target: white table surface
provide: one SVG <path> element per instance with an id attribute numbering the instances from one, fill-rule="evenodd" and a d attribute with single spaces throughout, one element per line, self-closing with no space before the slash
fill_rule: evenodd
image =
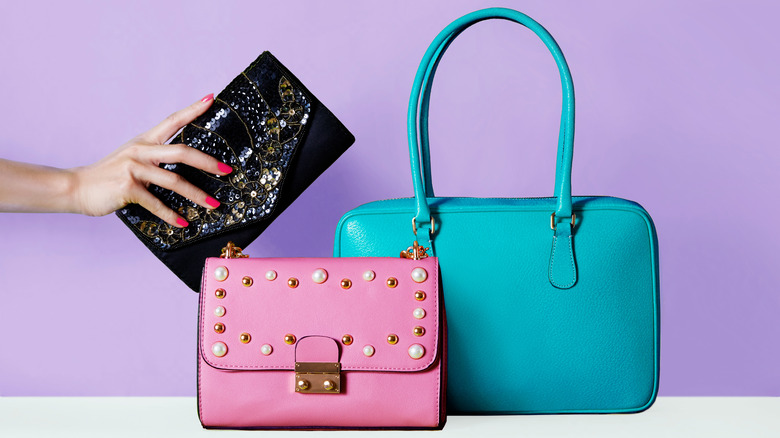
<path id="1" fill-rule="evenodd" d="M 641 414 L 593 415 L 498 416 L 450 416 L 443 431 L 231 431 L 202 429 L 197 418 L 195 398 L 183 397 L 0 397 L 0 438 L 32 437 L 177 437 L 206 436 L 210 437 L 260 435 L 264 437 L 383 436 L 492 437 L 619 437 L 623 438 L 650 437 L 716 437 L 780 438 L 780 398 L 734 398 L 660 397 L 652 408 Z"/>

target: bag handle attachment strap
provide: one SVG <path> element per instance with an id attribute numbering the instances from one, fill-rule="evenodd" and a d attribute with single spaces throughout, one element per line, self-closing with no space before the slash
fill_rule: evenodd
<path id="1" fill-rule="evenodd" d="M 572 233 L 574 229 L 576 220 L 576 214 L 572 212 L 570 223 L 563 222 L 558 223 L 555 213 L 552 213 L 550 219 L 550 226 L 553 231 L 553 239 L 548 271 L 548 278 L 550 283 L 555 287 L 559 289 L 568 289 L 574 286 L 577 281 L 577 273 L 576 260 L 574 254 Z"/>
<path id="2" fill-rule="evenodd" d="M 430 250 L 430 247 L 421 246 L 417 240 L 415 240 L 412 245 L 405 250 L 400 252 L 400 257 L 403 258 L 418 260 L 426 258 L 430 255 L 426 252 Z M 435 232 L 435 219 L 431 217 L 430 231 L 430 235 L 433 235 Z M 416 218 L 412 218 L 412 225 L 415 237 L 417 234 Z"/>
<path id="3" fill-rule="evenodd" d="M 562 88 L 562 109 L 559 133 L 554 194 L 557 199 L 556 208 L 551 217 L 554 234 L 550 265 L 550 281 L 557 288 L 570 288 L 576 283 L 576 269 L 571 236 L 575 219 L 572 211 L 571 190 L 571 173 L 574 131 L 574 88 L 570 71 L 564 56 L 557 43 L 547 30 L 537 22 L 521 12 L 505 8 L 489 8 L 470 13 L 456 20 L 439 33 L 425 53 L 416 74 L 411 94 L 407 116 L 407 127 L 412 175 L 417 210 L 414 220 L 413 231 L 420 246 L 430 247 L 430 255 L 435 255 L 432 242 L 433 224 L 427 197 L 434 197 L 431 173 L 428 128 L 428 117 L 430 102 L 430 92 L 435 72 L 444 53 L 455 38 L 473 24 L 490 19 L 503 19 L 515 22 L 528 28 L 538 36 L 552 54 L 560 73 Z M 561 222 L 570 218 L 572 223 L 560 226 Z M 572 262 L 564 264 L 561 260 Z M 565 251 L 566 257 L 561 256 Z"/>

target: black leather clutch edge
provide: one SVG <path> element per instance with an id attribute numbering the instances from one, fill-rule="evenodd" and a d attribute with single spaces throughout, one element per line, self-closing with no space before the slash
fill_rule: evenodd
<path id="1" fill-rule="evenodd" d="M 209 154 L 233 167 L 233 172 L 225 176 L 216 176 L 182 164 L 166 164 L 161 167 L 179 174 L 217 199 L 222 204 L 214 210 L 206 209 L 169 190 L 151 184 L 150 191 L 189 222 L 189 226 L 183 229 L 171 226 L 135 203 L 116 211 L 117 215 L 160 260 L 195 292 L 199 290 L 202 268 L 206 258 L 218 254 L 229 240 L 244 248 L 257 238 L 303 191 L 354 143 L 354 137 L 332 113 L 288 70 L 267 50 L 215 97 L 215 101 L 206 112 L 184 128 L 171 142 L 183 143 Z"/>

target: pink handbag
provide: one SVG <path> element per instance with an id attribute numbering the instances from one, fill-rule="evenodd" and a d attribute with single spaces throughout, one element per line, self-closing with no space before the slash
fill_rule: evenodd
<path id="1" fill-rule="evenodd" d="M 434 256 L 419 260 L 399 258 L 246 258 L 230 245 L 222 258 L 208 258 L 204 266 L 199 313 L 198 380 L 198 410 L 201 423 L 205 428 L 442 428 L 445 421 L 445 331 L 443 305 L 440 294 L 438 261 Z"/>

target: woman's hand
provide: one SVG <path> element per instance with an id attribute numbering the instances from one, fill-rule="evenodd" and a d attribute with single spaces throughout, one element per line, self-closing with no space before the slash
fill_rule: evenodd
<path id="1" fill-rule="evenodd" d="M 159 163 L 183 163 L 213 174 L 226 175 L 232 171 L 231 167 L 200 151 L 182 144 L 163 144 L 181 128 L 203 113 L 213 102 L 213 95 L 209 95 L 190 106 L 171 115 L 157 126 L 132 140 L 95 164 L 72 170 L 75 178 L 74 200 L 80 213 L 91 216 L 100 216 L 108 214 L 130 203 L 137 203 L 168 223 L 180 227 L 186 227 L 188 223 L 147 190 L 150 183 L 173 191 L 206 208 L 213 209 L 220 205 L 218 201 L 177 174 L 159 167 Z"/>
<path id="2" fill-rule="evenodd" d="M 95 216 L 106 215 L 130 203 L 137 203 L 170 224 L 179 227 L 186 227 L 189 223 L 148 191 L 149 184 L 154 184 L 173 191 L 210 210 L 219 206 L 218 201 L 178 175 L 159 167 L 159 163 L 183 163 L 213 174 L 225 175 L 233 171 L 230 166 L 200 151 L 182 144 L 163 144 L 182 127 L 192 121 L 213 104 L 213 93 L 192 105 L 167 117 L 162 123 L 119 148 L 98 162 L 88 166 L 65 170 L 9 161 L 0 159 L 0 211 L 19 212 L 69 212 Z"/>

